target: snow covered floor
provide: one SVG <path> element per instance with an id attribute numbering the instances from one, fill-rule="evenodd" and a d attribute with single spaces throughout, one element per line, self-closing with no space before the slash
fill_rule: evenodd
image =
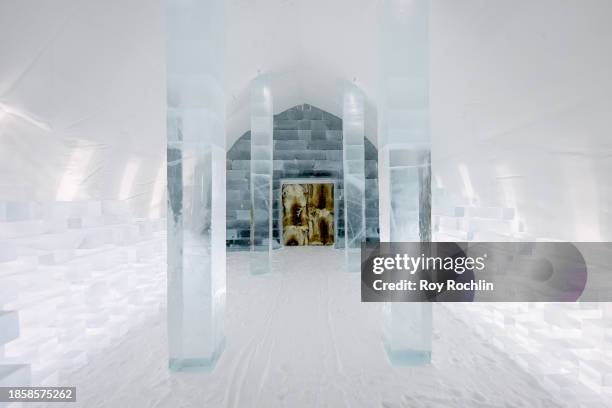
<path id="1" fill-rule="evenodd" d="M 449 306 L 434 305 L 433 364 L 422 367 L 391 367 L 381 344 L 380 305 L 359 303 L 359 275 L 344 273 L 343 252 L 325 248 L 283 248 L 274 252 L 274 272 L 268 275 L 252 276 L 248 273 L 248 252 L 228 253 L 228 298 L 226 327 L 227 345 L 214 370 L 209 373 L 170 373 L 167 368 L 167 343 L 165 310 L 159 310 L 137 327 L 132 327 L 121 340 L 91 356 L 83 368 L 60 376 L 61 384 L 78 386 L 78 406 L 97 407 L 407 407 L 580 407 L 584 396 L 550 392 L 540 380 L 542 374 L 530 369 L 528 373 L 485 338 L 477 335 L 473 325 L 458 318 Z M 590 406 L 606 406 L 604 400 L 592 401 Z M 498 332 L 490 336 L 504 336 Z"/>

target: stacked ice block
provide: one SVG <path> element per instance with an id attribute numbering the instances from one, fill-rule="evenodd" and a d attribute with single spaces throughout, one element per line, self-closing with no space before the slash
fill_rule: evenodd
<path id="1" fill-rule="evenodd" d="M 501 242 L 531 239 L 524 231 L 514 208 L 489 206 L 459 205 L 460 200 L 447 200 L 442 193 L 435 196 L 438 203 L 435 209 L 433 218 L 434 230 L 434 237 L 436 241 L 447 241 L 466 242 L 470 241 L 491 242 Z"/>
<path id="2" fill-rule="evenodd" d="M 0 387 L 21 386 L 29 386 L 31 382 L 30 375 L 30 366 L 27 364 L 4 363 L 4 345 L 18 338 L 19 336 L 19 317 L 17 311 L 4 311 L 0 309 Z M 0 407 L 6 406 L 0 401 Z"/>
<path id="3" fill-rule="evenodd" d="M 30 363 L 32 384 L 58 386 L 59 371 L 77 369 L 88 361 L 89 357 L 118 340 L 130 327 L 143 321 L 159 308 L 164 246 L 164 220 L 136 218 L 130 209 L 130 203 L 126 201 L 93 201 L 52 202 L 0 201 L 0 233 L 4 240 L 1 246 L 3 255 L 0 261 L 0 308 L 19 312 L 19 337 L 5 344 L 1 364 Z M 3 325 L 1 333 L 11 333 Z"/>

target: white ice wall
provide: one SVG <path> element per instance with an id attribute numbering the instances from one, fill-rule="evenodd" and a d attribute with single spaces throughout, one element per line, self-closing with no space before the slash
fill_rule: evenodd
<path id="1" fill-rule="evenodd" d="M 612 2 L 605 0 L 545 0 L 531 1 L 441 0 L 433 2 L 431 44 L 432 162 L 433 212 L 438 231 L 434 236 L 438 239 L 511 240 L 580 240 L 609 241 L 612 237 L 612 119 L 612 54 L 609 50 L 612 39 Z M 601 406 L 601 402 L 589 402 L 593 391 L 610 399 L 610 339 L 606 331 L 610 324 L 609 303 L 557 304 L 498 303 L 453 306 L 452 312 L 531 373 L 544 373 L 535 376 L 552 392 L 578 396 L 585 406 Z"/>
<path id="2" fill-rule="evenodd" d="M 28 369 L 33 385 L 60 385 L 59 372 L 87 364 L 91 356 L 115 341 L 150 313 L 159 313 L 159 301 L 149 301 L 163 290 L 165 254 L 164 229 L 166 180 L 164 27 L 161 1 L 137 0 L 1 0 L 0 5 L 0 310 L 7 310 L 19 317 L 19 336 L 5 345 L 0 355 L 0 365 L 17 364 Z M 1 370 L 0 383 L 15 380 L 4 376 L 5 370 Z"/>
<path id="3" fill-rule="evenodd" d="M 612 35 L 612 2 L 605 0 L 549 0 L 529 1 L 433 0 L 431 28 L 431 75 L 433 187 L 438 189 L 434 199 L 434 214 L 448 211 L 448 206 L 503 207 L 516 208 L 516 218 L 509 223 L 508 231 L 527 237 L 573 240 L 612 240 L 612 185 L 611 181 L 612 167 L 612 54 L 610 50 Z"/>
<path id="4" fill-rule="evenodd" d="M 47 0 L 3 0 L 0 4 L 0 131 L 0 200 L 128 200 L 135 214 L 146 217 L 165 213 L 165 74 L 163 24 L 161 2 L 145 0 Z"/>

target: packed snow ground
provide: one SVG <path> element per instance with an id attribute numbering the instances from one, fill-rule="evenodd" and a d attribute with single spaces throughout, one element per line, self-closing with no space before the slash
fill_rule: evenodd
<path id="1" fill-rule="evenodd" d="M 489 333 L 489 339 L 477 333 L 477 323 L 465 319 L 471 315 L 468 310 L 456 313 L 463 305 L 434 305 L 434 331 L 432 364 L 420 367 L 395 367 L 390 364 L 381 343 L 381 305 L 361 303 L 359 299 L 359 276 L 345 272 L 343 252 L 327 248 L 305 247 L 280 249 L 274 252 L 274 271 L 269 275 L 251 276 L 248 270 L 248 252 L 228 253 L 228 289 L 226 331 L 226 348 L 212 372 L 171 373 L 167 368 L 167 338 L 163 295 L 150 306 L 155 311 L 147 320 L 132 328 L 117 342 L 93 355 L 81 369 L 60 374 L 61 385 L 77 385 L 78 402 L 67 407 L 329 407 L 575 407 L 607 406 L 605 396 L 579 386 L 580 392 L 556 392 L 542 380 L 546 377 L 535 366 L 525 370 L 492 342 L 490 337 L 504 337 L 504 331 Z M 566 380 L 567 390 L 575 390 L 580 383 Z M 152 274 L 165 273 L 154 268 Z"/>

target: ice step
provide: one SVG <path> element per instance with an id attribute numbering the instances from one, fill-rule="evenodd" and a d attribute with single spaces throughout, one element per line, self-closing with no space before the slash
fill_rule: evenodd
<path id="1" fill-rule="evenodd" d="M 89 217 L 97 217 L 102 215 L 102 203 L 98 201 L 57 201 L 53 202 L 50 202 L 43 204 L 43 210 L 44 218 L 49 219 L 60 219 L 65 220 L 70 218 Z"/>
<path id="2" fill-rule="evenodd" d="M 149 236 L 151 232 L 157 232 L 166 228 L 166 219 L 160 219 L 132 218 L 127 216 L 111 215 L 104 215 L 96 217 L 77 217 L 66 219 L 67 229 L 83 229 L 109 227 L 123 225 L 137 225 L 142 236 Z"/>
<path id="3" fill-rule="evenodd" d="M 0 239 L 8 239 L 38 235 L 45 233 L 46 231 L 45 223 L 41 220 L 32 220 L 28 221 L 0 222 Z"/>
<path id="4" fill-rule="evenodd" d="M 596 391 L 601 392 L 607 389 L 612 391 L 612 365 L 600 360 L 595 360 L 589 361 L 581 360 L 579 363 L 579 377 L 581 381 Z"/>
<path id="5" fill-rule="evenodd" d="M 140 219 L 136 219 L 135 223 L 139 230 L 139 235 L 143 238 L 148 239 L 152 238 L 155 232 L 159 231 L 159 220 Z"/>
<path id="6" fill-rule="evenodd" d="M 4 311 L 0 310 L 0 347 L 19 337 L 19 317 L 17 311 Z"/>
<path id="7" fill-rule="evenodd" d="M 9 241 L 0 241 L 0 263 L 3 263 L 13 261 L 17 258 L 17 249 L 14 243 Z"/>
<path id="8" fill-rule="evenodd" d="M 104 214 L 104 215 L 88 217 L 72 217 L 67 219 L 66 222 L 67 228 L 70 229 L 93 228 L 123 224 L 127 224 L 131 223 L 132 219 L 131 217 L 124 215 L 110 215 Z"/>
<path id="9" fill-rule="evenodd" d="M 511 234 L 503 234 L 495 232 L 487 231 L 478 231 L 472 233 L 472 241 L 479 242 L 514 242 L 518 240 Z"/>
<path id="10" fill-rule="evenodd" d="M 80 231 L 71 230 L 60 233 L 45 234 L 15 239 L 14 241 L 17 246 L 33 249 L 50 251 L 55 250 L 66 250 L 78 248 L 84 240 L 84 234 Z"/>
<path id="11" fill-rule="evenodd" d="M 515 230 L 513 221 L 507 221 L 498 219 L 478 218 L 471 218 L 469 221 L 469 231 L 476 232 L 492 232 L 505 235 L 506 234 L 510 234 Z"/>
<path id="12" fill-rule="evenodd" d="M 446 216 L 434 216 L 434 223 L 438 228 L 439 232 L 462 230 L 467 230 L 468 223 L 466 219 L 462 217 Z"/>
<path id="13" fill-rule="evenodd" d="M 0 367 L 0 387 L 19 387 L 30 386 L 31 382 L 31 376 L 30 365 L 26 364 L 2 364 Z"/>
<path id="14" fill-rule="evenodd" d="M 130 210 L 129 203 L 125 201 L 113 200 L 106 200 L 101 202 L 102 214 L 108 215 L 123 216 L 130 216 Z"/>
<path id="15" fill-rule="evenodd" d="M 89 249 L 105 245 L 114 244 L 123 245 L 136 242 L 141 240 L 140 233 L 140 229 L 138 225 L 130 224 L 119 224 L 115 225 L 95 228 L 83 229 L 84 237 L 79 247 L 82 249 Z"/>
<path id="16" fill-rule="evenodd" d="M 38 256 L 38 263 L 41 265 L 59 265 L 64 263 L 74 258 L 75 254 L 75 249 L 64 249 L 62 250 L 56 250 L 49 252 L 41 252 Z"/>
<path id="17" fill-rule="evenodd" d="M 40 219 L 42 214 L 42 209 L 39 203 L 28 201 L 0 201 L 0 221 L 6 222 L 23 221 L 38 219 Z"/>
<path id="18" fill-rule="evenodd" d="M 133 223 L 134 219 L 129 216 L 125 215 L 113 215 L 103 214 L 105 215 L 86 217 L 72 217 L 67 219 L 66 222 L 68 229 L 92 228 L 116 225 L 123 224 L 128 224 Z"/>
<path id="19" fill-rule="evenodd" d="M 107 270 L 121 264 L 136 262 L 143 259 L 147 259 L 165 251 L 164 245 L 165 241 L 164 236 L 159 233 L 153 233 L 152 238 L 140 241 L 128 246 L 118 245 L 106 245 L 90 249 L 76 249 L 73 259 L 63 265 L 67 267 L 85 270 Z"/>
<path id="20" fill-rule="evenodd" d="M 466 231 L 456 230 L 448 230 L 443 232 L 435 232 L 433 235 L 433 240 L 436 242 L 465 242 L 470 241 L 472 237 L 471 234 Z"/>
<path id="21" fill-rule="evenodd" d="M 455 212 L 458 217 L 462 215 L 469 218 L 480 218 L 489 219 L 506 220 L 510 220 L 514 219 L 515 215 L 515 211 L 513 208 L 493 207 L 457 207 Z"/>
<path id="22" fill-rule="evenodd" d="M 18 259 L 10 262 L 3 263 L 0 267 L 0 279 L 4 279 L 7 277 L 19 274 L 27 273 L 36 269 L 38 265 L 36 258 L 30 257 L 19 257 Z M 0 285 L 0 293 L 5 286 Z"/>
<path id="23" fill-rule="evenodd" d="M 73 255 L 69 252 L 76 249 L 90 249 L 107 245 L 126 245 L 139 242 L 152 237 L 157 225 L 146 221 L 139 221 L 132 224 L 118 224 L 92 228 L 70 229 L 62 233 L 46 234 L 17 238 L 11 241 L 17 246 L 18 255 L 41 257 L 41 264 L 52 264 L 70 259 Z M 43 254 L 38 251 L 49 251 Z"/>

